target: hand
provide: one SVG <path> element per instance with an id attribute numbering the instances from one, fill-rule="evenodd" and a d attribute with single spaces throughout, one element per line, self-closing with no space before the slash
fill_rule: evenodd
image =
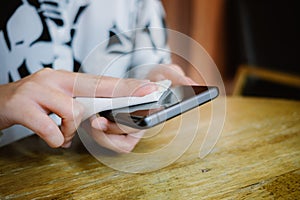
<path id="1" fill-rule="evenodd" d="M 58 71 L 47 68 L 45 68 L 16 82 L 0 85 L 0 130 L 11 126 L 15 124 L 20 124 L 30 129 L 37 134 L 52 147 L 66 147 L 70 146 L 71 141 L 80 122 L 81 122 L 84 110 L 83 106 L 73 98 L 74 96 L 99 97 L 107 97 L 126 96 L 130 95 L 137 96 L 142 96 L 152 92 L 157 89 L 155 84 L 149 83 L 149 81 L 139 81 L 131 79 L 121 79 L 97 76 L 79 73 L 75 73 L 64 71 Z M 47 114 L 54 113 L 61 117 L 62 121 L 60 129 Z M 137 90 L 137 88 L 142 88 Z"/>
<path id="2" fill-rule="evenodd" d="M 149 80 L 154 81 L 159 81 L 167 79 L 172 81 L 172 85 L 199 85 L 195 82 L 190 78 L 186 76 L 184 72 L 178 65 L 172 64 L 166 64 L 162 65 L 162 64 L 153 68 L 149 73 L 147 77 Z"/>
<path id="3" fill-rule="evenodd" d="M 94 116 L 84 122 L 82 126 L 93 138 L 97 143 L 106 148 L 114 151 L 120 153 L 130 153 L 142 137 L 145 131 L 141 130 L 134 129 L 123 125 L 114 123 L 107 120 L 106 118 L 99 116 L 98 117 Z"/>

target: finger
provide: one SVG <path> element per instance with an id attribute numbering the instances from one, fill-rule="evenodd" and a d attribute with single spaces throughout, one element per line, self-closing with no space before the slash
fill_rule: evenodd
<path id="1" fill-rule="evenodd" d="M 21 116 L 23 115 L 19 116 L 22 117 L 21 122 L 22 125 L 28 128 L 34 132 L 38 135 L 51 147 L 55 148 L 59 147 L 63 144 L 64 140 L 64 139 L 63 135 L 59 129 L 59 128 L 55 123 L 47 114 L 43 112 L 38 108 L 34 106 L 26 106 L 23 111 L 20 111 L 20 113 L 26 113 L 26 116 Z"/>
<path id="2" fill-rule="evenodd" d="M 80 103 L 75 100 L 73 100 L 73 107 L 72 112 L 73 110 L 73 116 L 69 118 L 67 117 L 62 117 L 62 119 L 61 130 L 64 135 L 65 141 L 64 139 L 64 144 L 61 146 L 67 148 L 71 146 L 71 141 L 75 135 L 76 131 L 80 124 L 83 118 L 84 108 Z"/>
<path id="3" fill-rule="evenodd" d="M 168 79 L 172 81 L 173 85 L 175 84 L 176 85 L 186 83 L 181 80 L 185 75 L 184 71 L 178 66 L 173 64 L 169 64 L 171 65 L 160 65 L 155 68 L 150 72 L 149 77 L 154 81 L 158 81 Z"/>
<path id="4" fill-rule="evenodd" d="M 191 85 L 195 83 L 189 78 L 180 74 L 179 74 L 175 71 L 171 71 L 169 72 L 167 73 L 169 74 L 157 74 L 154 76 L 153 76 L 156 82 L 157 81 L 161 80 L 165 80 L 167 79 L 172 81 L 172 85 L 174 86 L 181 85 Z"/>
<path id="5" fill-rule="evenodd" d="M 102 131 L 106 131 L 107 129 L 108 121 L 107 119 L 103 117 L 98 117 L 94 116 L 90 118 L 90 120 L 92 128 Z"/>
<path id="6" fill-rule="evenodd" d="M 116 123 L 109 121 L 108 122 L 106 133 L 111 134 L 130 134 L 139 132 L 140 130 L 132 128 L 128 126 L 117 123 Z"/>
<path id="7" fill-rule="evenodd" d="M 136 145 L 140 140 L 142 136 L 138 137 L 137 135 L 133 136 L 129 135 L 120 135 L 110 134 L 106 134 L 102 131 L 96 130 L 97 129 L 92 129 L 92 131 L 90 133 L 91 135 L 98 144 L 106 148 L 114 151 L 120 153 L 128 153 L 132 151 Z M 142 131 L 141 131 L 140 135 L 144 132 Z"/>
<path id="8" fill-rule="evenodd" d="M 183 71 L 179 66 L 175 65 L 167 65 L 165 68 L 168 70 L 165 70 L 164 77 L 166 79 L 168 79 L 172 80 L 172 85 L 194 85 L 198 84 L 194 82 L 191 78 L 187 77 Z"/>
<path id="9" fill-rule="evenodd" d="M 106 95 L 106 97 L 111 97 L 132 96 L 143 96 L 152 92 L 156 91 L 158 88 L 156 84 L 147 80 L 148 81 L 144 80 L 124 79 L 120 79 L 116 80 L 117 79 L 111 80 L 110 78 L 106 77 L 102 77 L 98 83 L 96 87 L 96 91 L 95 92 L 96 96 L 101 95 Z"/>
<path id="10" fill-rule="evenodd" d="M 172 82 L 174 85 L 199 85 L 190 78 L 185 76 L 177 76 L 176 81 L 174 83 Z"/>
<path id="11" fill-rule="evenodd" d="M 156 84 L 151 82 L 148 80 L 123 79 L 104 76 L 97 76 L 89 74 L 77 73 L 72 73 L 64 71 L 59 71 L 58 79 L 63 81 L 60 86 L 64 87 L 69 92 L 71 92 L 72 96 L 97 97 L 110 97 L 133 96 L 143 96 L 157 90 Z"/>
<path id="12" fill-rule="evenodd" d="M 166 65 L 164 66 L 168 69 L 166 70 L 171 70 L 177 73 L 178 74 L 183 75 L 181 76 L 185 76 L 185 74 L 182 68 L 179 66 L 175 64 L 168 64 L 170 65 Z"/>
<path id="13" fill-rule="evenodd" d="M 130 88 L 134 89 L 131 96 L 144 96 L 158 90 L 158 85 L 154 83 L 149 81 L 150 82 L 147 82 L 140 84 L 136 86 L 131 86 Z M 128 94 L 127 92 L 126 95 Z M 124 91 L 126 91 L 125 89 Z M 122 88 L 121 89 L 122 91 Z M 124 95 L 125 97 L 125 94 Z"/>
<path id="14" fill-rule="evenodd" d="M 136 129 L 120 124 L 112 122 L 103 117 L 97 117 L 92 120 L 91 124 L 93 128 L 104 131 L 105 133 L 112 134 L 127 134 L 136 133 L 140 131 L 141 130 Z"/>
<path id="15" fill-rule="evenodd" d="M 72 140 L 75 135 L 77 129 L 79 125 L 79 123 L 74 122 L 76 121 L 80 121 L 81 119 L 82 118 L 74 119 L 62 118 L 61 129 L 62 132 L 64 136 L 64 143 L 62 145 L 63 148 L 67 148 L 71 146 Z"/>
<path id="16" fill-rule="evenodd" d="M 79 73 L 70 72 L 62 70 L 54 70 L 49 68 L 45 68 L 37 72 L 32 76 L 28 77 L 38 82 L 43 83 L 47 80 L 46 87 L 48 82 L 52 82 L 51 83 L 50 87 L 55 87 L 61 91 L 61 92 L 73 97 L 75 96 L 94 97 L 107 97 L 134 96 L 143 96 L 157 90 L 157 87 L 155 83 L 152 83 L 147 80 L 123 79 L 104 76 L 98 76 L 89 74 Z"/>
<path id="17" fill-rule="evenodd" d="M 52 112 L 58 115 L 62 119 L 61 130 L 65 138 L 63 147 L 67 147 L 71 144 L 69 143 L 75 134 L 75 132 L 81 122 L 84 110 L 83 106 L 78 102 L 71 97 L 64 94 L 60 92 L 58 92 L 52 89 L 48 89 L 47 91 L 45 90 L 41 90 L 41 92 L 40 96 L 36 100 L 43 108 Z M 68 145 L 65 144 L 68 143 Z"/>
<path id="18" fill-rule="evenodd" d="M 186 81 L 187 81 L 189 85 L 200 85 L 200 84 L 191 79 L 192 78 L 186 77 Z"/>
<path id="19" fill-rule="evenodd" d="M 144 134 L 145 131 L 140 131 L 140 132 L 129 135 L 121 135 L 107 134 L 102 131 L 101 130 L 92 128 L 89 120 L 87 120 L 82 123 L 82 126 L 91 136 L 98 144 L 106 148 L 114 151 L 120 153 L 127 153 L 133 150 L 136 145 L 140 140 Z"/>
<path id="20" fill-rule="evenodd" d="M 141 137 L 135 137 L 130 135 L 121 135 L 109 134 L 105 134 L 108 139 L 111 142 L 108 144 L 112 144 L 112 146 L 108 147 L 115 151 L 119 153 L 130 153 L 135 147 L 139 141 L 140 141 Z M 141 132 L 143 132 L 142 130 Z"/>

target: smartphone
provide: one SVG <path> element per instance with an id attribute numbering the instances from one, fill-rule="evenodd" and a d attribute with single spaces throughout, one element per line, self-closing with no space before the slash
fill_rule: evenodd
<path id="1" fill-rule="evenodd" d="M 99 115 L 105 117 L 111 121 L 128 126 L 139 129 L 147 129 L 157 125 L 175 117 L 179 115 L 214 99 L 219 95 L 219 91 L 217 87 L 213 86 L 178 86 L 176 87 L 170 88 L 160 97 L 159 101 L 155 102 L 131 106 L 124 108 L 117 109 L 100 112 Z"/>

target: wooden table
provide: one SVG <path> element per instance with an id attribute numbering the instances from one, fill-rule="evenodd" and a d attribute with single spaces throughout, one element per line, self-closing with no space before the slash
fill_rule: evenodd
<path id="1" fill-rule="evenodd" d="M 127 173 L 114 170 L 102 164 L 87 152 L 82 144 L 73 145 L 72 149 L 50 149 L 37 137 L 33 136 L 0 149 L 0 199 L 115 199 L 246 199 L 260 198 L 273 199 L 300 199 L 300 102 L 283 100 L 229 97 L 227 101 L 227 115 L 225 125 L 221 136 L 213 151 L 203 159 L 198 158 L 199 144 L 197 143 L 202 137 L 198 136 L 190 147 L 179 160 L 165 168 L 152 172 L 140 174 Z M 151 147 L 154 142 L 145 140 L 138 144 L 137 150 Z M 205 117 L 209 104 L 201 108 L 203 122 L 209 121 Z M 177 119 L 168 122 L 165 132 L 172 128 Z M 199 136 L 204 128 L 199 127 Z"/>

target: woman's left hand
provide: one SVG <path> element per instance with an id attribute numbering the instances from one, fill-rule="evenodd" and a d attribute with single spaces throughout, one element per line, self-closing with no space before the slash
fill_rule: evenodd
<path id="1" fill-rule="evenodd" d="M 84 128 L 98 144 L 106 148 L 114 151 L 118 153 L 130 153 L 143 136 L 145 131 L 141 130 L 134 129 L 123 125 L 112 122 L 105 118 L 100 116 L 94 116 L 85 121 L 83 125 Z"/>

